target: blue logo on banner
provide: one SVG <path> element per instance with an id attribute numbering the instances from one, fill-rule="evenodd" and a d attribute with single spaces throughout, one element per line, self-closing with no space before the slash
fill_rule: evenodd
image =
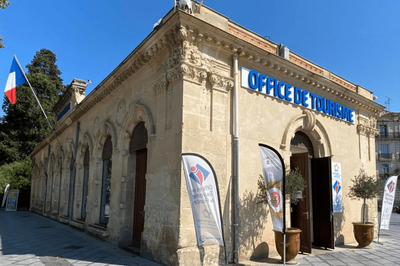
<path id="1" fill-rule="evenodd" d="M 339 194 L 339 192 L 341 188 L 340 182 L 336 181 L 333 187 L 337 194 L 338 192 Z"/>
<path id="2" fill-rule="evenodd" d="M 202 185 L 204 181 L 205 181 L 209 174 L 209 172 L 203 168 L 203 167 L 198 164 L 195 165 L 197 166 L 192 166 L 191 169 L 190 178 L 197 182 L 198 184 Z"/>
<path id="3" fill-rule="evenodd" d="M 387 186 L 390 193 L 394 190 L 394 186 L 395 184 L 392 180 Z"/>

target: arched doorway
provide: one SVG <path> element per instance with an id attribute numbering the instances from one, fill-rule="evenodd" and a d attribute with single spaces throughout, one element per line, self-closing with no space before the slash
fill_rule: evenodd
<path id="1" fill-rule="evenodd" d="M 136 248 L 140 248 L 141 238 L 142 233 L 144 229 L 145 214 L 144 210 L 146 194 L 146 183 L 147 161 L 147 148 L 148 136 L 146 128 L 144 122 L 140 122 L 135 128 L 131 138 L 129 152 L 130 150 L 131 163 L 136 166 L 131 168 L 134 173 L 134 202 L 132 234 L 132 246 Z"/>
<path id="2" fill-rule="evenodd" d="M 303 199 L 298 202 L 297 205 L 292 205 L 291 220 L 292 227 L 300 228 L 302 231 L 300 238 L 300 252 L 312 253 L 312 245 L 328 248 L 334 248 L 333 222 L 332 215 L 332 200 L 331 167 L 331 157 L 315 158 L 315 154 L 313 144 L 308 135 L 301 131 L 297 131 L 294 137 L 291 141 L 290 149 L 292 154 L 290 160 L 290 168 L 294 169 L 298 167 L 306 182 L 306 187 L 303 193 Z"/>

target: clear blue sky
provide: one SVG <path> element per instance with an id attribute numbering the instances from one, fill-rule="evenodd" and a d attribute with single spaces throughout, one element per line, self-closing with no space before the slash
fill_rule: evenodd
<path id="1" fill-rule="evenodd" d="M 278 44 L 284 44 L 292 51 L 340 76 L 373 92 L 378 98 L 377 102 L 388 107 L 394 112 L 400 112 L 400 88 L 399 84 L 400 68 L 400 0 L 338 0 L 334 1 L 314 0 L 280 0 L 276 1 L 262 0 L 204 0 L 203 4 L 223 14 L 235 22 Z M 6 48 L 0 50 L 0 83 L 3 92 L 13 56 L 15 53 L 26 72 L 25 64 L 30 63 L 36 52 L 43 48 L 49 49 L 56 54 L 58 67 L 62 72 L 63 84 L 69 84 L 75 78 L 91 80 L 92 84 L 87 87 L 86 95 L 90 92 L 152 31 L 153 24 L 173 7 L 174 0 L 139 1 L 135 0 L 86 0 L 82 1 L 28 0 L 10 0 L 11 4 L 6 10 L 0 10 L 0 35 Z M 0 102 L 3 103 L 4 93 L 0 93 Z M 386 104 L 390 98 L 390 105 Z"/>

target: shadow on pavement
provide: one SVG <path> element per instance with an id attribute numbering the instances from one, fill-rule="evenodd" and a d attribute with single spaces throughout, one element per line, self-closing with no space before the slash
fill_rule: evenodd
<path id="1" fill-rule="evenodd" d="M 47 262 L 51 263 L 55 259 L 61 262 L 63 258 L 72 263 L 76 261 L 82 261 L 88 264 L 95 263 L 99 263 L 121 265 L 133 265 L 129 258 L 137 256 L 124 251 L 104 241 L 97 239 L 71 227 L 33 213 L 26 211 L 8 212 L 0 211 L 0 255 L 5 256 L 10 255 L 11 257 L 20 258 L 24 256 L 39 257 L 46 266 Z M 66 266 L 71 264 L 62 264 Z M 85 265 L 84 263 L 79 265 Z"/>

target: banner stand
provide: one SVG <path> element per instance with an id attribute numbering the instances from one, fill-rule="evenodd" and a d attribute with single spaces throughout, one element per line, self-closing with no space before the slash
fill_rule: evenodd
<path id="1" fill-rule="evenodd" d="M 380 226 L 381 222 L 380 219 L 381 221 L 382 209 L 380 213 L 379 211 L 378 218 L 378 234 L 376 243 L 375 241 L 373 242 L 381 245 L 383 245 L 383 243 L 379 242 L 380 232 Z"/>
<path id="2" fill-rule="evenodd" d="M 398 179 L 398 176 L 392 176 L 387 179 L 387 180 L 384 187 L 384 191 L 382 200 L 382 204 L 378 224 L 378 242 L 376 243 L 379 243 L 380 230 L 382 229 L 389 230 L 390 220 L 394 203 L 397 183 Z"/>
<path id="3" fill-rule="evenodd" d="M 210 244 L 217 244 L 224 248 L 225 261 L 225 265 L 228 265 L 227 256 L 222 219 L 221 207 L 218 180 L 214 169 L 209 161 L 204 157 L 198 154 L 192 153 L 182 153 L 181 158 L 183 163 L 183 167 L 194 220 L 197 239 L 197 244 L 199 247 Z"/>
<path id="4" fill-rule="evenodd" d="M 283 265 L 286 265 L 286 218 L 285 185 L 285 165 L 283 159 L 277 150 L 271 147 L 263 144 L 259 144 L 261 159 L 263 175 L 265 183 L 269 186 L 268 191 L 268 203 L 270 210 L 274 230 L 282 232 L 283 242 L 283 254 L 282 259 Z M 271 198 L 274 198 L 276 202 L 272 203 Z"/>

